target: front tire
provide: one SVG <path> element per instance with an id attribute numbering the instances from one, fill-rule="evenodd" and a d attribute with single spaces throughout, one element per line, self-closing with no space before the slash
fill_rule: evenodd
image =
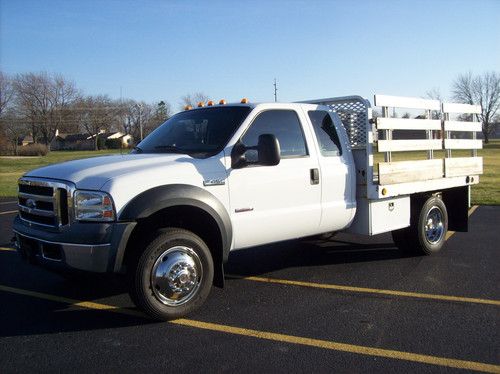
<path id="1" fill-rule="evenodd" d="M 188 230 L 173 228 L 157 230 L 155 238 L 145 249 L 131 273 L 130 294 L 131 298 L 138 307 L 154 318 L 160 320 L 168 320 L 184 316 L 200 307 L 209 295 L 213 281 L 214 271 L 213 260 L 209 249 L 202 239 Z"/>

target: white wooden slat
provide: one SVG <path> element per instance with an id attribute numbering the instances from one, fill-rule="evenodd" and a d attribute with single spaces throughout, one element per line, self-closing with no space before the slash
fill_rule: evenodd
<path id="1" fill-rule="evenodd" d="M 439 100 L 433 100 L 425 99 L 410 97 L 406 97 L 383 95 L 374 95 L 374 102 L 375 106 L 386 107 L 409 108 L 418 109 L 437 110 L 441 109 Z"/>
<path id="2" fill-rule="evenodd" d="M 442 104 L 443 108 L 442 109 L 444 113 L 462 113 L 477 114 L 481 113 L 481 106 L 479 105 L 460 104 L 456 103 L 444 103 Z"/>
<path id="3" fill-rule="evenodd" d="M 482 130 L 482 126 L 480 122 L 458 121 L 444 121 L 444 130 L 447 131 L 457 131 L 474 132 L 472 131 L 478 132 Z"/>
<path id="4" fill-rule="evenodd" d="M 382 185 L 394 184 L 425 180 L 443 178 L 443 159 L 433 159 L 431 160 L 403 161 L 395 162 L 386 162 L 378 164 L 379 176 L 379 184 Z"/>
<path id="5" fill-rule="evenodd" d="M 479 140 L 471 139 L 445 139 L 444 142 L 444 148 L 447 149 L 482 149 L 482 140 L 478 139 Z"/>
<path id="6" fill-rule="evenodd" d="M 380 130 L 394 130 L 398 129 L 403 130 L 441 130 L 441 120 L 415 119 L 389 118 L 377 117 L 377 128 Z"/>
<path id="7" fill-rule="evenodd" d="M 462 158 L 445 158 L 445 176 L 448 177 L 464 176 L 471 175 L 477 175 L 483 173 L 483 157 L 464 157 Z"/>
<path id="8" fill-rule="evenodd" d="M 378 140 L 378 152 L 388 152 L 407 151 L 430 150 L 437 150 L 442 148 L 442 141 L 438 139 L 426 140 L 428 139 L 420 139 L 416 140 Z"/>

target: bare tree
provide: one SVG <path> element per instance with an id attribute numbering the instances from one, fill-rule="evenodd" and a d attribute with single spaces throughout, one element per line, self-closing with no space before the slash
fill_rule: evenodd
<path id="1" fill-rule="evenodd" d="M 425 97 L 427 99 L 443 101 L 443 98 L 440 89 L 436 87 L 435 87 L 430 90 L 426 92 Z M 432 110 L 431 113 L 431 119 L 441 119 L 441 111 L 439 110 Z"/>
<path id="2" fill-rule="evenodd" d="M 6 75 L 0 71 L 0 118 L 8 107 L 12 100 L 14 96 L 14 89 L 11 78 Z"/>
<path id="3" fill-rule="evenodd" d="M 425 98 L 433 100 L 437 100 L 442 101 L 443 99 L 440 89 L 436 87 L 431 88 L 433 89 L 427 91 L 425 95 Z"/>
<path id="4" fill-rule="evenodd" d="M 16 112 L 14 108 L 9 108 L 3 112 L 0 118 L 0 131 L 6 142 L 10 143 L 12 147 L 13 154 L 17 155 L 19 140 L 26 134 L 27 130 L 21 119 L 18 118 Z"/>
<path id="5" fill-rule="evenodd" d="M 460 75 L 456 78 L 453 84 L 453 99 L 459 102 L 474 105 L 481 105 L 482 111 L 477 117 L 482 123 L 482 130 L 485 142 L 488 143 L 490 134 L 494 131 L 494 118 L 500 106 L 500 75 L 495 72 L 489 72 L 476 76 L 470 73 Z"/>
<path id="6" fill-rule="evenodd" d="M 188 106 L 196 107 L 199 102 L 201 102 L 206 103 L 209 99 L 209 97 L 202 92 L 196 92 L 192 94 L 187 94 L 181 97 L 181 100 L 180 109 L 184 111 L 184 107 L 190 105 Z"/>
<path id="7" fill-rule="evenodd" d="M 96 96 L 87 96 L 77 101 L 73 109 L 77 114 L 78 120 L 82 129 L 94 140 L 94 149 L 99 150 L 99 134 L 110 129 L 115 120 L 118 108 L 108 96 L 100 95 Z"/>
<path id="8" fill-rule="evenodd" d="M 128 100 L 121 103 L 120 118 L 120 126 L 126 134 L 130 134 L 138 141 L 140 138 L 141 126 L 144 138 L 146 136 L 165 120 L 159 119 L 158 106 L 152 104 L 148 104 L 144 102 L 138 102 L 134 100 Z M 168 119 L 170 115 L 170 108 L 169 104 L 165 103 L 164 110 L 159 114 L 166 115 Z"/>
<path id="9" fill-rule="evenodd" d="M 49 146 L 55 135 L 57 129 L 64 124 L 66 118 L 69 114 L 69 108 L 71 104 L 78 96 L 78 92 L 74 83 L 65 79 L 59 75 L 49 75 L 46 73 L 28 73 L 18 75 L 14 82 L 14 87 L 16 91 L 17 108 L 25 122 L 30 125 L 33 139 L 36 143 L 38 137 L 40 136 L 45 144 Z"/>

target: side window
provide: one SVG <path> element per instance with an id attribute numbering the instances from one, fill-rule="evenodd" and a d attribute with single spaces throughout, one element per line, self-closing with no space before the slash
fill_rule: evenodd
<path id="1" fill-rule="evenodd" d="M 289 110 L 269 110 L 258 115 L 242 138 L 242 142 L 248 146 L 254 146 L 258 144 L 258 137 L 263 134 L 272 134 L 276 136 L 280 144 L 281 158 L 300 157 L 308 155 L 306 144 L 300 122 L 295 111 Z M 257 151 L 247 151 L 245 156 L 248 161 L 257 161 Z"/>
<path id="2" fill-rule="evenodd" d="M 339 156 L 342 154 L 342 150 L 337 132 L 329 113 L 325 111 L 309 111 L 308 114 L 313 126 L 319 145 L 321 154 L 324 156 Z"/>

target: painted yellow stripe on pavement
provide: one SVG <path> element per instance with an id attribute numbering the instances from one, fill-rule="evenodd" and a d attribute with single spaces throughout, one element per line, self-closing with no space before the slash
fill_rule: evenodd
<path id="1" fill-rule="evenodd" d="M 401 351 L 377 348 L 322 340 L 289 335 L 235 327 L 185 319 L 171 321 L 171 323 L 186 326 L 202 329 L 252 337 L 262 339 L 325 349 L 350 353 L 387 358 L 391 359 L 402 360 L 448 367 L 486 372 L 495 373 L 500 373 L 500 366 L 478 362 L 454 359 L 413 353 Z"/>
<path id="2" fill-rule="evenodd" d="M 10 201 L 0 202 L 0 205 L 5 205 L 16 204 L 19 202 L 15 200 L 14 201 Z"/>
<path id="3" fill-rule="evenodd" d="M 384 295 L 397 296 L 413 298 L 460 302 L 493 305 L 500 306 L 500 301 L 498 300 L 464 297 L 433 294 L 411 292 L 392 290 L 368 288 L 331 284 L 327 284 L 301 281 L 289 280 L 272 278 L 251 276 L 247 277 L 240 276 L 228 275 L 228 277 L 258 282 L 267 283 L 313 288 L 334 290 L 358 293 L 366 293 Z"/>
<path id="4" fill-rule="evenodd" d="M 468 214 L 469 217 L 473 214 L 478 207 L 476 204 L 469 209 Z M 445 240 L 447 240 L 455 234 L 455 231 L 448 231 L 445 237 Z"/>
<path id="5" fill-rule="evenodd" d="M 83 308 L 87 309 L 100 310 L 120 313 L 144 318 L 146 316 L 144 314 L 138 311 L 129 309 L 121 308 L 116 306 L 99 303 L 92 302 L 88 301 L 82 301 L 61 296 L 53 295 L 22 289 L 1 285 L 0 286 L 0 291 L 3 291 L 12 293 L 36 298 L 45 300 L 67 304 L 74 306 Z"/>
<path id="6" fill-rule="evenodd" d="M 18 212 L 18 210 L 14 210 L 10 211 L 0 212 L 0 215 L 4 215 L 13 214 Z"/>
<path id="7" fill-rule="evenodd" d="M 15 253 L 16 249 L 14 248 L 4 247 L 0 247 L 0 251 L 14 251 Z"/>
<path id="8" fill-rule="evenodd" d="M 400 360 L 409 361 L 426 364 L 484 372 L 491 373 L 500 373 L 500 365 L 489 364 L 480 362 L 456 359 L 379 348 L 335 342 L 303 337 L 236 327 L 187 319 L 178 319 L 169 322 L 173 324 L 206 330 L 250 337 L 272 341 L 281 342 L 343 352 Z M 147 317 L 140 312 L 128 309 L 123 309 L 116 306 L 78 300 L 0 285 L 0 291 L 8 292 L 71 305 L 88 309 L 115 312 L 123 314 L 143 317 Z"/>

